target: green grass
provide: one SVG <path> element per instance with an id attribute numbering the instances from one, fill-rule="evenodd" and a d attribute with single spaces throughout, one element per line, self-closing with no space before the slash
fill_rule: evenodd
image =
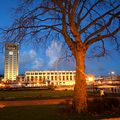
<path id="1" fill-rule="evenodd" d="M 57 105 L 51 105 L 49 106 L 28 106 L 14 107 L 10 107 L 0 108 L 0 120 L 93 120 L 112 117 L 120 117 L 120 113 L 118 113 L 114 115 L 110 115 L 95 117 L 93 117 L 87 114 L 82 114 L 70 113 L 66 113 L 62 111 L 62 113 L 60 107 Z M 73 91 L 71 90 L 63 91 L 45 90 L 30 90 L 26 91 L 0 91 L 0 100 L 17 100 L 38 99 L 59 98 L 72 97 L 73 95 Z M 96 96 L 99 94 L 97 93 L 88 92 L 88 96 Z M 108 96 L 120 96 L 118 95 L 112 94 L 108 94 Z"/>
<path id="2" fill-rule="evenodd" d="M 72 97 L 73 95 L 73 91 L 60 91 L 46 90 L 30 90 L 28 91 L 0 91 L 0 100 L 19 100 L 23 99 L 21 100 L 28 99 L 46 99 L 50 98 L 48 99 L 53 98 L 59 98 Z"/>
<path id="3" fill-rule="evenodd" d="M 30 99 L 28 100 L 33 99 L 43 99 L 58 98 L 64 98 L 71 97 L 72 99 L 73 95 L 73 91 L 71 90 L 66 90 L 68 91 L 62 90 L 64 91 L 47 90 L 33 90 L 17 91 L 13 90 L 15 91 L 8 90 L 10 91 L 0 91 L 0 100 L 25 100 Z M 99 92 L 93 92 L 95 93 L 91 92 L 86 93 L 88 94 L 88 97 L 96 97 L 94 96 L 98 97 L 99 96 Z M 120 96 L 120 94 L 106 94 L 106 96 L 110 97 L 114 96 L 112 97 L 116 97 Z"/>
<path id="4" fill-rule="evenodd" d="M 59 106 L 55 105 L 53 107 L 53 105 L 51 106 L 31 106 L 13 107 L 1 108 L 0 111 L 0 120 L 95 120 L 95 118 L 86 114 L 82 114 L 70 113 L 66 113 L 62 111 L 58 110 L 60 109 Z"/>

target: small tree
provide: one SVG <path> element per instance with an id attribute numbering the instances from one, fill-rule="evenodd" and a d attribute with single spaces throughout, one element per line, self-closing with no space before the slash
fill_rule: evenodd
<path id="1" fill-rule="evenodd" d="M 43 40 L 49 40 L 50 36 L 52 35 L 59 34 L 64 37 L 64 39 L 72 53 L 76 61 L 76 75 L 74 93 L 74 103 L 75 109 L 78 113 L 83 112 L 87 110 L 87 98 L 86 91 L 85 68 L 85 59 L 86 53 L 89 47 L 94 43 L 98 43 L 96 49 L 100 48 L 101 53 L 97 56 L 101 56 L 105 54 L 106 50 L 105 46 L 111 39 L 116 45 L 118 49 L 119 45 L 119 41 L 117 38 L 118 33 L 120 30 L 120 1 L 118 0 L 62 0 L 43 0 L 39 1 L 35 0 L 23 0 L 22 4 L 17 9 L 17 17 L 12 25 L 12 26 L 5 30 L 4 31 L 6 35 L 6 39 L 11 41 L 12 42 L 20 42 L 26 38 L 27 40 L 31 38 L 39 43 Z"/>

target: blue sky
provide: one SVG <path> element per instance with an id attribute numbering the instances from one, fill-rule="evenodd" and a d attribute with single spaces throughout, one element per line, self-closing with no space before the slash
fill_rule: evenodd
<path id="1" fill-rule="evenodd" d="M 57 41 L 58 40 L 52 40 L 46 48 L 43 47 L 43 48 L 40 47 L 36 48 L 32 45 L 26 43 L 21 45 L 19 51 L 19 72 L 20 74 L 25 72 L 27 70 L 57 70 L 59 69 L 64 70 L 62 69 L 69 70 L 74 70 L 75 68 L 75 64 L 73 60 L 68 60 L 70 61 L 65 60 L 61 60 L 59 63 L 58 59 L 63 55 L 63 52 L 62 43 Z M 86 72 L 89 73 L 96 75 L 108 75 L 111 71 L 115 71 L 116 74 L 120 74 L 120 54 L 116 53 L 118 52 L 114 52 L 109 56 L 107 56 L 103 58 L 86 59 Z M 0 0 L 0 27 L 6 27 L 10 25 L 14 19 L 13 18 L 13 8 L 18 5 L 18 0 Z M 4 52 L 0 51 L 0 74 L 3 74 L 4 68 Z"/>

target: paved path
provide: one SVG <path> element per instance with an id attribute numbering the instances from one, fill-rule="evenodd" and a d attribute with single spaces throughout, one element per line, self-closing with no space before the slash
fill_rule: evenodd
<path id="1" fill-rule="evenodd" d="M 64 102 L 68 99 L 66 98 L 64 99 L 55 99 L 41 100 L 29 100 L 15 101 L 14 100 L 10 101 L 0 101 L 0 108 L 11 106 L 20 106 L 33 105 L 50 105 L 61 104 L 59 103 Z M 90 101 L 94 99 L 95 98 L 91 97 L 87 99 L 90 100 Z M 119 99 L 120 99 L 120 97 L 115 97 Z"/>
<path id="2" fill-rule="evenodd" d="M 50 99 L 48 100 L 31 100 L 17 101 L 0 101 L 0 108 L 11 106 L 21 106 L 34 105 L 51 105 L 60 104 L 61 102 L 65 102 L 66 99 Z"/>

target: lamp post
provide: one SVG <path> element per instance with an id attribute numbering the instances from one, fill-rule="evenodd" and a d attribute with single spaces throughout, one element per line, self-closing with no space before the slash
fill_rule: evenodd
<path id="1" fill-rule="evenodd" d="M 115 75 L 115 72 L 113 70 L 111 73 L 110 71 L 111 81 L 113 80 L 113 75 Z"/>

